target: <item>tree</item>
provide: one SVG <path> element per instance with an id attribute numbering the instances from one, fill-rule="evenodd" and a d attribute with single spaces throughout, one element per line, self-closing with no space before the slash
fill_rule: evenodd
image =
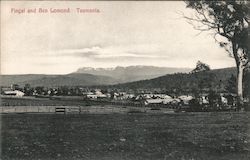
<path id="1" fill-rule="evenodd" d="M 210 90 L 208 96 L 209 104 L 211 109 L 216 110 L 217 110 L 219 105 L 221 105 L 221 98 L 219 94 L 212 90 Z"/>
<path id="2" fill-rule="evenodd" d="M 249 32 L 250 6 L 250 2 L 246 0 L 235 0 L 225 1 L 227 0 L 219 1 L 213 1 L 207 0 L 197 1 L 193 1 L 189 0 L 191 1 L 186 1 L 187 7 L 190 8 L 195 9 L 196 13 L 195 17 L 187 17 L 185 16 L 194 27 L 202 32 L 203 31 L 207 31 L 211 30 L 215 31 L 214 38 L 219 43 L 221 47 L 225 48 L 229 55 L 235 59 L 237 70 L 237 89 L 238 101 L 241 105 L 243 102 L 243 76 L 245 68 L 249 67 Z M 224 38 L 226 40 L 218 40 L 217 35 Z"/>
<path id="3" fill-rule="evenodd" d="M 38 87 L 35 87 L 35 93 L 39 95 L 45 94 L 44 93 L 44 87 L 40 86 L 36 86 Z"/>
<path id="4" fill-rule="evenodd" d="M 249 85 L 250 79 L 250 72 L 249 72 L 247 73 L 246 73 L 244 77 L 243 82 L 244 86 L 243 84 L 244 88 L 244 93 L 243 94 L 249 98 L 250 98 L 250 83 Z"/>
<path id="5" fill-rule="evenodd" d="M 195 69 L 192 70 L 191 73 L 195 73 L 203 71 L 209 71 L 210 69 L 209 65 L 206 64 L 200 61 L 198 61 L 196 65 Z"/>
<path id="6" fill-rule="evenodd" d="M 190 107 L 190 110 L 193 111 L 201 111 L 202 109 L 202 107 L 199 103 L 198 99 L 192 99 L 192 101 L 191 99 L 189 103 Z"/>
<path id="7" fill-rule="evenodd" d="M 33 90 L 30 85 L 30 84 L 27 83 L 26 85 L 25 83 L 24 90 L 25 95 L 30 96 L 33 94 Z"/>
<path id="8" fill-rule="evenodd" d="M 235 75 L 232 74 L 231 76 L 227 81 L 227 83 L 225 87 L 226 91 L 229 91 L 227 92 L 231 93 L 235 94 L 236 92 L 236 81 L 237 77 L 236 79 Z"/>
<path id="9" fill-rule="evenodd" d="M 11 89 L 14 90 L 20 90 L 20 86 L 17 84 L 11 84 Z"/>

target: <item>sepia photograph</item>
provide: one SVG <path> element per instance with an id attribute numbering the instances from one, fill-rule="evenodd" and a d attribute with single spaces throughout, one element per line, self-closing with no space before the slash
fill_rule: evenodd
<path id="1" fill-rule="evenodd" d="M 2 0 L 1 5 L 1 34 L 0 71 L 0 160 L 7 160 L 250 160 L 250 54 L 249 50 L 250 44 L 249 38 L 250 32 L 250 0 L 223 0 L 213 1 L 209 0 L 149 1 L 76 1 Z"/>

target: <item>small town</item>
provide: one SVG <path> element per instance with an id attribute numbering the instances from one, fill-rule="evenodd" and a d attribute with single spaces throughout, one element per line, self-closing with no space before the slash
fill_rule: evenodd
<path id="1" fill-rule="evenodd" d="M 143 107 L 147 106 L 155 109 L 166 108 L 174 108 L 178 111 L 198 111 L 196 112 L 205 111 L 231 111 L 248 110 L 249 99 L 244 97 L 244 105 L 242 108 L 238 108 L 237 101 L 237 95 L 232 93 L 218 93 L 211 91 L 207 93 L 203 93 L 198 95 L 190 94 L 177 95 L 175 94 L 168 94 L 151 92 L 148 90 L 125 91 L 120 89 L 105 89 L 86 87 L 66 87 L 68 86 L 50 88 L 40 87 L 32 87 L 27 83 L 22 89 L 18 84 L 14 84 L 9 87 L 1 87 L 1 96 L 3 100 L 2 103 L 3 106 L 19 105 L 28 105 L 25 102 L 25 98 L 29 97 L 34 99 L 38 98 L 64 100 L 77 100 L 80 102 L 98 102 L 101 104 L 119 104 L 131 106 Z M 24 102 L 20 102 L 15 104 L 13 98 L 22 99 L 24 100 Z M 12 98 L 12 102 L 5 102 L 4 99 L 9 99 L 7 98 Z"/>

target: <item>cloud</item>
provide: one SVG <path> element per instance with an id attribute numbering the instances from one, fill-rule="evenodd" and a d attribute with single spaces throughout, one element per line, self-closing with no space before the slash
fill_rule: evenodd
<path id="1" fill-rule="evenodd" d="M 54 51 L 50 51 L 45 54 L 41 54 L 39 55 L 44 55 L 48 56 L 46 55 L 55 56 L 60 56 L 60 57 L 64 56 L 81 57 L 87 57 L 96 56 L 101 48 L 98 46 L 92 46 L 94 47 L 79 49 L 67 49 Z"/>
<path id="2" fill-rule="evenodd" d="M 162 58 L 163 56 L 156 53 L 161 53 L 162 51 L 161 47 L 157 45 L 151 44 L 141 44 L 137 45 L 130 45 L 124 46 L 126 45 L 120 46 L 105 46 L 107 47 L 95 46 L 78 49 L 69 49 L 54 51 L 50 51 L 46 53 L 40 53 L 41 56 L 63 57 L 67 56 L 68 57 L 78 57 L 90 59 L 97 59 L 118 58 L 146 58 Z"/>

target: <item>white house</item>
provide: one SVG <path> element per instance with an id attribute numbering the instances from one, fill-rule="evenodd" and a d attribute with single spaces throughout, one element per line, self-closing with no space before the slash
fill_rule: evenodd
<path id="1" fill-rule="evenodd" d="M 114 99 L 119 100 L 125 100 L 134 98 L 136 96 L 133 94 L 129 94 L 125 92 L 122 92 L 118 93 L 114 93 Z"/>
<path id="2" fill-rule="evenodd" d="M 152 104 L 161 104 L 163 101 L 163 99 L 148 99 L 146 100 L 145 101 L 145 105 Z"/>
<path id="3" fill-rule="evenodd" d="M 202 104 L 207 104 L 205 105 L 209 104 L 208 95 L 206 94 L 202 95 L 201 95 L 199 99 L 199 103 Z"/>
<path id="4" fill-rule="evenodd" d="M 107 98 L 107 95 L 103 94 L 101 91 L 97 90 L 96 89 L 95 93 L 91 92 L 86 92 L 88 93 L 84 94 L 87 98 L 92 99 L 103 98 Z"/>
<path id="5" fill-rule="evenodd" d="M 149 94 L 151 95 L 147 95 L 145 96 L 150 98 L 146 98 L 145 104 L 158 104 L 162 103 L 163 104 L 167 104 L 171 103 L 174 99 L 170 96 L 165 94 Z"/>
<path id="6" fill-rule="evenodd" d="M 178 97 L 181 101 L 183 101 L 184 104 L 189 104 L 189 101 L 195 98 L 191 97 L 193 96 L 187 95 L 183 95 Z"/>
<path id="7" fill-rule="evenodd" d="M 97 99 L 97 95 L 93 94 L 87 94 L 86 97 L 92 99 Z"/>
<path id="8" fill-rule="evenodd" d="M 15 91 L 4 91 L 4 95 L 14 96 L 19 97 L 23 97 L 25 93 L 21 91 L 17 90 L 13 90 Z"/>

